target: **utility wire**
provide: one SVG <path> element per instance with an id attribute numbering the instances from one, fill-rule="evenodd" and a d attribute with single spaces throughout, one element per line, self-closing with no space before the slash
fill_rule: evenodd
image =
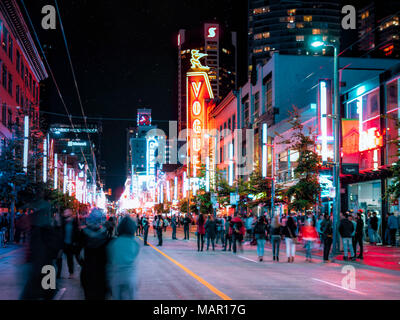
<path id="1" fill-rule="evenodd" d="M 61 93 L 60 89 L 54 75 L 42 46 L 31 18 L 23 0 L 21 0 L 21 2 L 23 6 L 31 27 L 34 34 L 37 42 L 41 50 L 41 52 L 48 68 L 53 81 L 61 101 L 63 105 L 72 127 L 74 131 L 75 127 L 72 121 L 72 117 L 69 113 L 68 108 Z M 80 147 L 81 153 L 84 159 L 86 165 L 89 167 L 86 157 L 84 154 L 82 147 Z M 89 172 L 92 178 L 92 181 L 95 181 L 92 173 L 89 169 Z M 79 138 L 76 132 L 75 132 L 76 138 L 79 139 Z"/>
<path id="2" fill-rule="evenodd" d="M 72 61 L 68 44 L 65 33 L 61 15 L 60 12 L 57 0 L 54 0 L 59 18 L 61 30 L 69 62 L 71 69 L 75 87 L 77 94 L 84 122 L 86 129 L 88 129 L 87 121 L 84 110 L 82 101 L 81 96 L 78 85 L 74 67 Z M 98 181 L 100 185 L 100 177 L 99 172 L 97 166 L 97 161 L 91 141 L 89 133 L 87 131 L 87 134 L 92 154 L 92 156 L 95 161 L 95 168 L 99 181 Z"/>

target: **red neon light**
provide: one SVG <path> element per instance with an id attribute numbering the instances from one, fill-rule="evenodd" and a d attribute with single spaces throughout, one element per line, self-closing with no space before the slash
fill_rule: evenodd
<path id="1" fill-rule="evenodd" d="M 383 138 L 381 134 L 377 128 L 371 128 L 366 131 L 361 132 L 360 139 L 359 147 L 359 151 L 361 152 L 369 150 L 372 150 L 383 146 Z"/>

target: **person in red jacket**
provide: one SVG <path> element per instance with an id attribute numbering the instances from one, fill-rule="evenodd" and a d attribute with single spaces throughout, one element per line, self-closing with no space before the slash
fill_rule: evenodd
<path id="1" fill-rule="evenodd" d="M 237 249 L 237 243 L 241 252 L 243 251 L 242 247 L 242 243 L 246 230 L 242 219 L 239 217 L 237 212 L 236 211 L 232 220 L 231 219 L 230 229 L 230 233 L 232 237 L 233 248 L 232 246 L 233 253 L 236 253 Z"/>
<path id="2" fill-rule="evenodd" d="M 305 241 L 306 253 L 306 261 L 311 262 L 312 262 L 312 255 L 311 253 L 314 242 L 318 240 L 318 234 L 315 227 L 313 225 L 312 219 L 310 215 L 309 215 L 306 220 L 304 225 L 301 230 L 303 240 Z"/>
<path id="3" fill-rule="evenodd" d="M 205 220 L 203 214 L 200 213 L 196 222 L 197 228 L 196 234 L 197 236 L 197 243 L 198 251 L 203 251 L 204 245 L 205 227 Z"/>

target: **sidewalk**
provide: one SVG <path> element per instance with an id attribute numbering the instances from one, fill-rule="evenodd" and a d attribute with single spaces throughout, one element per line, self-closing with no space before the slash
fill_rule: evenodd
<path id="1" fill-rule="evenodd" d="M 395 247 L 377 246 L 366 244 L 364 244 L 364 259 L 362 260 L 358 259 L 352 262 L 348 261 L 344 262 L 342 252 L 334 258 L 335 262 L 340 263 L 353 263 L 357 265 L 369 267 L 380 268 L 397 271 L 400 271 L 400 247 Z M 312 252 L 313 259 L 318 259 L 322 261 L 323 251 L 322 246 L 321 249 L 313 249 Z M 303 256 L 307 253 L 302 243 L 296 246 L 296 254 Z M 257 246 L 250 246 L 249 242 L 245 241 L 243 247 L 249 250 L 253 249 L 255 251 Z M 282 253 L 286 253 L 286 249 L 285 242 L 281 240 L 280 250 Z M 273 250 L 270 242 L 266 242 L 266 248 Z M 191 228 L 191 233 L 195 239 L 196 238 L 195 233 Z"/>

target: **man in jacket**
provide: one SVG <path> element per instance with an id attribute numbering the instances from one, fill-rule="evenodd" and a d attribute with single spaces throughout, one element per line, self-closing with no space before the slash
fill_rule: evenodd
<path id="1" fill-rule="evenodd" d="M 225 223 L 224 221 L 225 227 L 225 231 L 224 238 L 225 236 L 224 242 L 224 246 L 223 251 L 226 251 L 227 245 L 229 241 L 229 250 L 227 251 L 231 251 L 232 244 L 232 240 L 230 232 L 230 227 L 231 217 L 229 216 L 227 217 L 225 217 Z"/>
<path id="2" fill-rule="evenodd" d="M 320 228 L 321 233 L 324 246 L 324 250 L 323 257 L 324 262 L 328 262 L 329 260 L 329 255 L 331 248 L 333 236 L 333 232 L 332 223 L 330 219 L 329 213 L 325 213 L 324 218 L 321 223 Z"/>
<path id="3" fill-rule="evenodd" d="M 360 211 L 358 214 L 357 212 L 356 224 L 354 240 L 353 244 L 355 257 L 357 254 L 357 244 L 358 244 L 360 248 L 360 252 L 358 256 L 359 259 L 363 259 L 363 239 L 364 223 Z"/>
<path id="4" fill-rule="evenodd" d="M 174 214 L 171 220 L 172 235 L 172 239 L 175 240 L 177 240 L 176 235 L 177 222 L 176 217 Z"/>
<path id="5" fill-rule="evenodd" d="M 395 246 L 396 246 L 396 234 L 399 227 L 397 218 L 395 217 L 393 213 L 392 212 L 388 218 L 388 222 L 387 226 L 389 230 L 390 238 L 390 245 Z"/>
<path id="6" fill-rule="evenodd" d="M 184 220 L 183 218 L 184 234 L 184 240 L 189 240 L 189 231 L 190 225 L 192 221 L 188 214 L 186 214 Z"/>
<path id="7" fill-rule="evenodd" d="M 241 218 L 239 217 L 237 212 L 235 212 L 234 216 L 231 222 L 232 236 L 232 244 L 233 242 L 232 252 L 236 254 L 237 250 L 237 244 L 239 247 L 240 251 L 242 251 L 242 243 L 245 233 L 245 227 L 243 222 Z"/>
<path id="8" fill-rule="evenodd" d="M 149 246 L 147 242 L 148 236 L 149 225 L 149 221 L 146 215 L 143 215 L 142 221 L 144 233 L 144 246 Z"/>
<path id="9" fill-rule="evenodd" d="M 157 246 L 162 246 L 163 241 L 162 236 L 162 234 L 164 226 L 164 220 L 161 215 L 158 215 L 157 217 L 156 228 L 157 232 L 158 242 Z"/>
<path id="10" fill-rule="evenodd" d="M 345 214 L 343 219 L 340 221 L 339 228 L 339 232 L 342 238 L 344 251 L 344 260 L 347 261 L 348 259 L 348 252 L 350 249 L 351 257 L 352 262 L 356 259 L 355 256 L 352 244 L 352 234 L 354 230 L 354 228 L 353 224 L 348 218 L 348 214 Z"/>
<path id="11" fill-rule="evenodd" d="M 378 233 L 377 235 L 378 227 L 378 220 L 376 212 L 374 212 L 373 211 L 372 216 L 370 219 L 370 228 L 372 229 L 373 239 L 373 244 L 377 245 L 376 244 L 378 241 Z"/>

